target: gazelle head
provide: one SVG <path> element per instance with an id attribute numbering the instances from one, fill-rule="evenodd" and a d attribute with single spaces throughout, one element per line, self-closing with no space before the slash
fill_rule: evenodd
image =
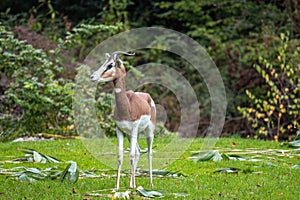
<path id="1" fill-rule="evenodd" d="M 120 51 L 115 51 L 117 52 L 113 52 L 111 55 L 107 53 L 105 54 L 106 58 L 106 60 L 102 66 L 90 76 L 91 81 L 96 82 L 107 82 L 112 81 L 120 77 L 121 75 L 126 73 L 122 62 L 119 57 L 119 55 L 133 56 L 135 54 L 131 54 L 126 52 Z"/>

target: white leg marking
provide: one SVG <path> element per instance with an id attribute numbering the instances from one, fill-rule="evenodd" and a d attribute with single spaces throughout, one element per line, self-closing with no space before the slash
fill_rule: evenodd
<path id="1" fill-rule="evenodd" d="M 123 150 L 124 136 L 122 132 L 117 128 L 116 129 L 118 141 L 118 169 L 117 173 L 116 188 L 118 191 L 120 184 L 120 178 L 121 168 L 123 160 Z"/>
<path id="2" fill-rule="evenodd" d="M 152 170 L 152 146 L 154 134 L 154 130 L 152 126 L 149 126 L 147 130 L 148 132 L 147 142 L 148 150 L 148 158 L 149 172 L 150 186 L 153 187 Z"/>
<path id="3" fill-rule="evenodd" d="M 134 127 L 132 131 L 132 133 L 130 143 L 130 159 L 131 169 L 131 173 L 130 186 L 131 188 L 135 188 L 136 187 L 135 182 L 135 169 L 136 153 L 137 143 L 138 127 Z"/>
<path id="4" fill-rule="evenodd" d="M 115 93 L 119 93 L 123 90 L 121 88 L 114 88 Z"/>
<path id="5" fill-rule="evenodd" d="M 136 144 L 135 157 L 134 168 L 135 174 L 137 170 L 137 165 L 139 160 L 140 154 L 140 148 L 138 144 L 138 141 Z"/>

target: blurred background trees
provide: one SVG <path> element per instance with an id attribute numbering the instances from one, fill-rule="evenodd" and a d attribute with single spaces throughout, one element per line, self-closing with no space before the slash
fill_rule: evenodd
<path id="1" fill-rule="evenodd" d="M 66 0 L 34 0 L 22 1 L 1 0 L 0 5 L 0 70 L 1 74 L 0 87 L 0 135 L 4 138 L 14 137 L 39 133 L 76 134 L 73 120 L 72 99 L 77 63 L 83 60 L 93 47 L 112 35 L 132 28 L 152 26 L 161 26 L 185 33 L 200 43 L 208 52 L 220 70 L 225 84 L 228 102 L 227 117 L 223 133 L 224 136 L 238 134 L 244 137 L 254 137 L 270 139 L 292 139 L 300 129 L 299 124 L 300 73 L 299 66 L 300 3 L 296 0 L 278 0 L 274 1 L 254 0 L 250 1 L 238 0 L 234 1 L 200 0 L 193 1 L 187 0 L 174 1 L 140 0 L 103 1 L 91 0 L 82 1 Z M 201 77 L 195 76 L 192 68 L 184 61 L 165 52 L 153 51 L 143 51 L 132 62 L 133 66 L 147 62 L 155 62 L 167 64 L 183 74 L 193 86 L 198 97 L 201 117 L 198 135 L 204 137 L 210 118 L 210 108 L 209 95 Z M 168 117 L 165 126 L 172 131 L 176 131 L 180 119 L 179 106 L 172 92 L 158 86 L 150 85 L 142 87 L 154 96 L 156 102 L 164 106 Z M 105 101 L 111 101 L 111 96 L 101 94 L 98 103 L 99 124 L 106 130 L 108 135 L 114 135 L 110 107 Z M 111 86 L 107 85 L 103 91 L 111 91 Z"/>

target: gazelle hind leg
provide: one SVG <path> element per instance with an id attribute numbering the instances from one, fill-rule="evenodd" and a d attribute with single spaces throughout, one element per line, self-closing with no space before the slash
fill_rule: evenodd
<path id="1" fill-rule="evenodd" d="M 137 165 L 139 160 L 140 154 L 140 148 L 138 144 L 138 143 L 137 141 L 135 154 L 134 169 L 135 173 L 137 170 Z"/>
<path id="2" fill-rule="evenodd" d="M 153 154 L 152 146 L 154 135 L 154 129 L 153 131 L 150 127 L 149 129 L 149 134 L 147 138 L 148 155 L 148 158 L 149 172 L 150 186 L 153 187 L 152 171 L 152 152 Z"/>

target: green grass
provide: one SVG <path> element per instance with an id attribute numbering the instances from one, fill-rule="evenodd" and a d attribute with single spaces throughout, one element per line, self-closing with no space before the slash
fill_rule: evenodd
<path id="1" fill-rule="evenodd" d="M 257 153 L 244 156 L 258 158 L 264 160 L 260 162 L 240 161 L 232 161 L 232 160 L 216 162 L 210 161 L 194 163 L 192 159 L 188 159 L 192 151 L 196 151 L 200 149 L 204 139 L 195 139 L 187 151 L 177 160 L 166 168 L 170 171 L 180 171 L 188 177 L 170 178 L 154 178 L 154 186 L 153 190 L 174 193 L 184 193 L 190 195 L 185 199 L 299 199 L 300 193 L 300 169 L 292 169 L 291 166 L 300 163 L 300 155 L 292 152 L 288 152 L 284 154 L 276 153 L 270 155 Z M 115 184 L 115 178 L 81 178 L 75 183 L 61 182 L 57 179 L 53 180 L 48 179 L 34 182 L 24 182 L 18 181 L 7 175 L 0 175 L 0 199 L 83 199 L 87 198 L 96 199 L 101 199 L 105 197 L 88 197 L 83 195 L 99 190 L 114 188 Z M 16 164 L 3 162 L 25 154 L 18 150 L 21 148 L 31 148 L 44 154 L 50 155 L 64 161 L 72 160 L 77 162 L 78 166 L 81 170 L 111 170 L 107 166 L 102 163 L 91 154 L 81 140 L 57 140 L 55 141 L 27 142 L 21 143 L 0 143 L 0 168 L 11 168 L 17 166 L 35 167 L 44 169 L 50 166 L 57 166 L 62 169 L 67 166 L 67 163 L 58 164 L 52 163 L 41 164 L 39 163 L 22 163 Z M 255 151 L 270 149 L 288 149 L 279 143 L 237 138 L 227 138 L 218 140 L 215 148 L 223 152 L 241 149 L 255 148 Z M 225 168 L 232 167 L 244 169 L 247 173 L 240 172 L 232 174 L 218 173 L 213 172 L 218 168 Z M 149 190 L 148 177 L 137 177 L 137 184 Z M 157 150 L 163 147 L 170 140 L 166 139 L 158 138 L 155 142 Z M 121 186 L 126 189 L 129 185 L 129 176 L 121 177 Z M 128 157 L 125 153 L 124 162 L 129 162 Z M 173 199 L 175 196 L 166 196 L 165 199 Z M 116 162 L 116 156 L 111 155 L 111 159 Z M 272 166 L 266 163 L 269 162 L 277 166 Z M 145 142 L 141 142 L 142 147 Z M 236 144 L 234 147 L 232 141 Z M 100 174 L 105 172 L 97 172 Z M 108 193 L 112 193 L 108 189 Z"/>

